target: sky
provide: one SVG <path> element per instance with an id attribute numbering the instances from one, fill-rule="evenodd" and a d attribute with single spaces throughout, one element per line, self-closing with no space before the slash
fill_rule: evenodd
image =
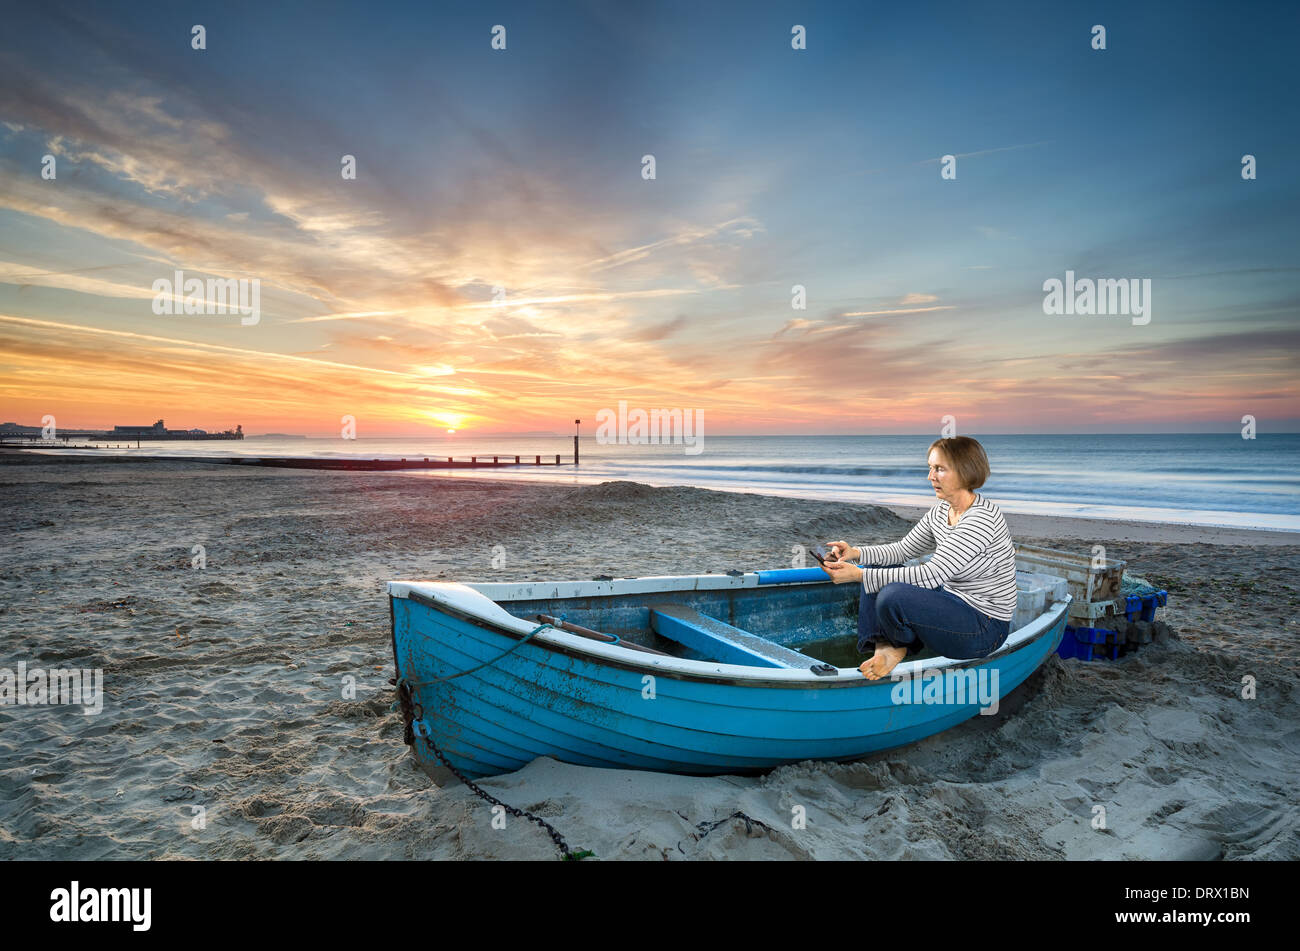
<path id="1" fill-rule="evenodd" d="M 46 3 L 10 7 L 0 45 L 0 420 L 38 426 L 48 413 L 65 429 L 133 424 L 331 434 L 351 415 L 360 435 L 571 430 L 571 420 L 619 405 L 702 411 L 712 433 L 937 433 L 946 415 L 965 433 L 1238 431 L 1249 414 L 1263 433 L 1300 431 L 1300 183 L 1295 61 L 1300 5 L 1186 3 L 618 3 L 614 2 Z M 1044 313 L 1044 282 L 1075 278 L 1150 280 L 1150 317 Z M 258 282 L 257 321 L 230 314 L 156 314 L 156 283 L 182 276 Z M 1256 156 L 1256 179 L 1242 179 L 1245 154 Z M 793 26 L 805 27 L 806 49 L 792 49 Z M 1094 25 L 1105 26 L 1106 49 L 1094 49 Z M 193 25 L 203 25 L 205 49 L 193 49 Z"/>

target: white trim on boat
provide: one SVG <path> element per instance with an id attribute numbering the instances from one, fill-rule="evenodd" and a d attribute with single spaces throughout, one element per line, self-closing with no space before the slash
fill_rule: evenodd
<path id="1" fill-rule="evenodd" d="M 388 594 L 394 598 L 408 598 L 412 592 L 482 621 L 517 634 L 529 634 L 537 625 L 511 615 L 496 601 L 504 601 L 758 587 L 758 575 L 752 571 L 741 576 L 710 575 L 653 577 L 594 581 L 460 584 L 445 581 L 388 581 Z M 549 628 L 535 635 L 533 639 L 624 665 L 686 675 L 707 675 L 758 681 L 800 682 L 821 685 L 843 678 L 862 677 L 856 668 L 838 668 L 839 677 L 819 676 L 808 670 L 754 667 L 647 654 Z M 899 676 L 917 676 L 927 671 L 984 662 L 1015 650 L 1018 646 L 1037 637 L 1064 615 L 1072 598 L 1067 594 L 1063 600 L 1054 601 L 1034 621 L 1011 633 L 1004 645 L 987 657 L 961 660 L 943 657 L 906 661 L 896 667 Z M 872 683 L 891 684 L 887 679 Z"/>
<path id="2" fill-rule="evenodd" d="M 740 576 L 714 575 L 680 576 L 653 576 L 596 581 L 489 583 L 476 583 L 469 586 L 496 602 L 503 601 L 609 596 L 676 591 L 737 589 L 758 587 L 758 573 L 751 572 Z M 804 582 L 816 584 L 825 582 Z"/>

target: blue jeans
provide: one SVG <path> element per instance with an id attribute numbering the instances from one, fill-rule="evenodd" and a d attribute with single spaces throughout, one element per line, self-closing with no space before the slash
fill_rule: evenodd
<path id="1" fill-rule="evenodd" d="M 907 647 L 907 659 L 928 647 L 941 656 L 957 659 L 982 658 L 1002 646 L 1009 633 L 1009 621 L 995 619 L 975 609 L 955 595 L 943 589 L 929 589 L 905 583 L 889 583 L 877 593 L 869 594 L 863 591 L 860 599 L 857 649 L 860 654 L 873 653 L 875 641 L 883 640 L 892 645 Z"/>

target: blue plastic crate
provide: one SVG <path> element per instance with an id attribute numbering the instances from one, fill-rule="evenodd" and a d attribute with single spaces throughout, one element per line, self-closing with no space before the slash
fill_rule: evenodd
<path id="1" fill-rule="evenodd" d="M 1125 612 L 1127 620 L 1131 622 L 1139 619 L 1148 622 L 1154 621 L 1156 608 L 1167 605 L 1167 591 L 1162 589 L 1139 595 L 1129 595 L 1125 597 Z"/>
<path id="2" fill-rule="evenodd" d="M 1150 602 L 1143 614 L 1143 619 L 1149 621 L 1154 621 L 1156 607 L 1162 607 L 1166 605 L 1167 601 L 1167 591 L 1161 588 L 1150 598 Z"/>
<path id="3" fill-rule="evenodd" d="M 1067 625 L 1056 653 L 1064 659 L 1075 658 L 1083 660 L 1091 660 L 1105 658 L 1114 660 L 1118 658 L 1120 645 L 1117 632 L 1112 630 L 1086 627 L 1077 628 Z"/>

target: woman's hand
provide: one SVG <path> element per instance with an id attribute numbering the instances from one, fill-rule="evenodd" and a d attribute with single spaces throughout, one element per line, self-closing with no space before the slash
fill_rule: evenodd
<path id="1" fill-rule="evenodd" d="M 860 580 L 863 576 L 863 570 L 857 566 L 846 562 L 827 562 L 820 566 L 836 584 Z"/>
<path id="2" fill-rule="evenodd" d="M 851 559 L 856 559 L 860 557 L 860 551 L 843 541 L 827 542 L 827 547 L 837 561 L 847 561 Z"/>

